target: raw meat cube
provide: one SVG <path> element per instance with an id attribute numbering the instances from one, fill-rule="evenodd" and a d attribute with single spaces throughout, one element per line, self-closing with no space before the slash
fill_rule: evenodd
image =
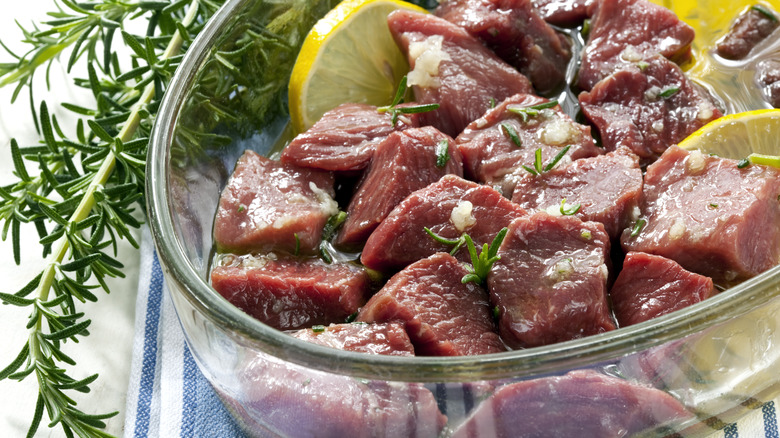
<path id="1" fill-rule="evenodd" d="M 517 219 L 509 225 L 509 231 L 498 252 L 500 259 L 494 263 L 487 280 L 491 300 L 498 308 L 500 336 L 510 348 L 526 348 L 556 343 L 616 329 L 607 304 L 607 288 L 610 241 L 601 224 L 593 222 L 584 222 L 573 216 L 552 216 L 543 211 Z"/>
<path id="2" fill-rule="evenodd" d="M 776 12 L 760 4 L 748 9 L 736 19 L 729 31 L 720 42 L 716 45 L 716 51 L 718 55 L 724 58 L 734 60 L 740 60 L 745 58 L 755 46 L 768 37 L 780 26 L 780 18 Z"/>
<path id="3" fill-rule="evenodd" d="M 231 262 L 215 267 L 211 273 L 211 282 L 215 290 L 232 304 L 269 326 L 282 330 L 300 329 L 314 325 L 341 322 L 360 308 L 365 303 L 369 293 L 370 279 L 364 269 L 349 263 L 327 264 L 319 259 L 278 258 L 270 255 L 261 257 L 249 256 L 232 258 Z"/>
<path id="4" fill-rule="evenodd" d="M 527 173 L 519 178 L 511 200 L 527 210 L 544 210 L 553 215 L 562 215 L 561 209 L 570 211 L 580 205 L 575 215 L 585 221 L 601 222 L 612 239 L 620 236 L 624 228 L 635 221 L 642 188 L 642 172 L 638 164 L 638 157 L 626 149 L 622 148 L 617 151 L 601 156 L 577 160 L 566 166 L 561 166 L 537 176 Z M 566 204 L 561 206 L 564 199 Z"/>
<path id="5" fill-rule="evenodd" d="M 322 229 L 329 217 L 338 212 L 338 206 L 334 200 L 334 179 L 332 174 L 280 163 L 248 150 L 239 160 L 233 173 L 221 195 L 214 227 L 215 242 L 220 252 L 234 252 L 238 253 L 280 251 L 294 253 L 297 245 L 301 254 L 314 254 L 320 242 Z"/>
<path id="6" fill-rule="evenodd" d="M 446 175 L 437 182 L 413 193 L 401 202 L 376 229 L 367 241 L 361 256 L 362 263 L 368 268 L 386 272 L 400 269 L 410 264 L 439 252 L 449 252 L 453 247 L 436 241 L 424 231 L 425 226 L 444 239 L 457 239 L 464 233 L 468 233 L 478 247 L 491 242 L 500 230 L 516 218 L 526 214 L 525 210 L 510 201 L 490 187 L 478 184 L 453 175 Z M 468 252 L 462 247 L 456 255 L 461 261 L 471 261 Z"/>
<path id="7" fill-rule="evenodd" d="M 756 66 L 755 80 L 761 89 L 764 99 L 771 105 L 776 108 L 780 108 L 780 60 L 779 58 L 761 60 Z"/>
<path id="8" fill-rule="evenodd" d="M 387 112 L 379 113 L 376 106 L 350 103 L 341 105 L 334 109 L 325 113 L 321 119 L 305 132 L 298 135 L 282 150 L 281 162 L 307 167 L 332 171 L 349 172 L 360 171 L 368 166 L 377 145 L 394 131 L 406 129 L 410 125 L 401 117 L 394 127 L 392 123 L 392 116 Z"/>
<path id="9" fill-rule="evenodd" d="M 750 278 L 777 264 L 780 260 L 780 169 L 757 165 L 740 168 L 738 161 L 703 154 L 698 151 L 689 152 L 674 146 L 666 151 L 657 162 L 648 167 L 645 177 L 642 198 L 640 202 L 641 216 L 644 226 L 625 230 L 622 236 L 622 246 L 627 251 L 638 251 L 660 255 L 674 260 L 688 270 L 711 277 L 718 283 Z"/>
<path id="10" fill-rule="evenodd" d="M 622 269 L 610 291 L 613 308 L 617 321 L 621 327 L 639 323 L 683 308 L 707 299 L 715 293 L 712 279 L 686 270 L 672 260 L 660 256 L 637 252 L 629 252 L 625 258 Z"/>
<path id="11" fill-rule="evenodd" d="M 679 425 L 694 417 L 678 400 L 660 390 L 589 370 L 576 370 L 562 376 L 546 377 L 523 381 L 502 386 L 478 407 L 469 419 L 452 434 L 452 438 L 477 438 L 487 436 L 499 438 L 542 438 L 657 436 L 665 436 L 669 426 Z"/>
<path id="12" fill-rule="evenodd" d="M 523 117 L 510 111 L 549 104 L 550 100 L 529 94 L 517 94 L 507 99 L 480 118 L 469 124 L 456 140 L 464 160 L 464 173 L 475 180 L 495 186 L 507 197 L 511 197 L 517 179 L 528 172 L 522 168 L 523 164 L 533 167 L 536 149 L 541 148 L 543 162 L 548 164 L 566 145 L 571 147 L 559 165 L 572 160 L 599 155 L 601 151 L 595 144 L 591 135 L 590 127 L 576 123 L 562 111 L 559 105 L 541 110 L 535 115 Z M 517 134 L 517 143 L 512 137 Z"/>
<path id="13" fill-rule="evenodd" d="M 340 245 L 362 245 L 371 233 L 396 205 L 414 191 L 425 187 L 437 181 L 446 174 L 463 175 L 462 158 L 452 138 L 430 126 L 421 128 L 414 128 L 399 132 L 394 132 L 378 145 L 370 167 L 352 198 L 347 211 L 348 215 L 337 240 Z M 441 155 L 436 152 L 441 150 L 447 152 Z"/>
<path id="14" fill-rule="evenodd" d="M 582 60 L 577 84 L 583 90 L 588 91 L 598 82 L 623 66 L 659 54 L 679 63 L 690 58 L 690 46 L 695 33 L 691 27 L 680 20 L 672 11 L 644 0 L 600 0 L 592 4 L 594 9 L 587 42 L 582 55 Z"/>
<path id="15" fill-rule="evenodd" d="M 452 356 L 485 354 L 505 351 L 504 347 L 496 331 L 486 291 L 472 282 L 463 284 L 461 280 L 468 272 L 457 259 L 446 253 L 438 253 L 410 265 L 392 277 L 380 291 L 376 293 L 360 311 L 357 320 L 367 322 L 382 322 L 399 321 L 403 323 L 417 355 L 436 356 Z"/>
<path id="16" fill-rule="evenodd" d="M 389 14 L 388 24 L 395 41 L 408 58 L 412 70 L 408 76 L 408 84 L 413 87 L 415 97 L 418 104 L 438 103 L 440 107 L 434 111 L 419 114 L 419 124 L 430 125 L 453 137 L 457 136 L 467 124 L 481 116 L 490 106 L 491 98 L 500 101 L 519 92 L 532 93 L 532 87 L 528 79 L 503 61 L 462 28 L 443 19 L 430 15 L 408 11 L 400 10 Z"/>
<path id="17" fill-rule="evenodd" d="M 583 113 L 593 123 L 600 134 L 603 146 L 610 152 L 623 144 L 639 155 L 644 165 L 653 161 L 668 147 L 681 141 L 706 123 L 723 115 L 712 102 L 706 91 L 688 79 L 679 67 L 662 57 L 657 56 L 626 67 L 598 83 L 591 91 L 580 94 L 579 99 Z"/>
<path id="18" fill-rule="evenodd" d="M 597 0 L 534 0 L 533 3 L 538 9 L 540 14 L 548 23 L 559 26 L 570 27 L 576 26 L 582 24 L 584 20 L 590 16 L 588 11 L 590 6 Z"/>
<path id="19" fill-rule="evenodd" d="M 441 3 L 435 11 L 436 15 L 460 26 L 479 39 L 502 59 L 527 76 L 536 90 L 543 94 L 555 91 L 564 83 L 568 62 L 571 57 L 571 42 L 563 35 L 558 33 L 543 20 L 531 0 L 450 0 Z"/>
<path id="20" fill-rule="evenodd" d="M 414 356 L 414 348 L 401 323 L 392 322 L 375 324 L 357 323 L 347 323 L 303 329 L 293 333 L 292 336 L 316 344 L 348 351 L 398 356 Z"/>

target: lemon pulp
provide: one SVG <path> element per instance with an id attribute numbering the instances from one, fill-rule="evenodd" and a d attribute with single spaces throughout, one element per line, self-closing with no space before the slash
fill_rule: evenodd
<path id="1" fill-rule="evenodd" d="M 307 129 L 326 112 L 345 102 L 370 104 L 379 106 L 389 104 L 400 80 L 409 70 L 408 62 L 394 42 L 387 25 L 387 15 L 395 9 L 408 9 L 423 12 L 427 11 L 412 4 L 396 0 L 346 0 L 338 5 L 317 23 L 307 36 L 293 68 L 289 88 L 289 103 L 291 120 L 296 131 L 301 132 Z"/>
<path id="2" fill-rule="evenodd" d="M 741 159 L 746 157 L 752 153 L 775 156 L 780 153 L 780 109 L 767 109 L 751 111 L 724 116 L 709 123 L 690 135 L 679 144 L 681 148 L 690 150 L 697 149 L 705 153 L 715 154 L 726 158 Z"/>

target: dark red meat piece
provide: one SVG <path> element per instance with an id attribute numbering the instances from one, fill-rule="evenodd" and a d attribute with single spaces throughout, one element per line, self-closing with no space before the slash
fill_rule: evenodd
<path id="1" fill-rule="evenodd" d="M 747 57 L 751 50 L 762 41 L 772 34 L 780 25 L 777 13 L 763 5 L 757 5 L 748 9 L 734 21 L 729 31 L 720 42 L 716 45 L 716 51 L 718 55 L 724 58 L 734 60 L 739 60 Z"/>
<path id="2" fill-rule="evenodd" d="M 533 2 L 542 17 L 549 23 L 560 26 L 568 27 L 582 24 L 585 19 L 589 17 L 588 9 L 595 0 L 534 0 Z"/>
<path id="3" fill-rule="evenodd" d="M 680 68 L 663 57 L 647 58 L 642 65 L 630 65 L 599 82 L 591 92 L 580 93 L 579 99 L 583 113 L 593 123 L 600 134 L 604 149 L 611 151 L 622 145 L 629 148 L 640 157 L 645 164 L 654 161 L 668 147 L 679 142 L 708 122 L 722 116 L 721 111 L 713 104 L 705 90 L 688 79 Z"/>
<path id="4" fill-rule="evenodd" d="M 578 86 L 582 89 L 588 91 L 599 81 L 625 65 L 659 54 L 679 63 L 690 58 L 690 45 L 694 37 L 694 30 L 669 10 L 645 0 L 600 0 L 593 3 L 593 12 L 588 39 L 582 55 L 582 61 L 578 79 Z"/>
<path id="5" fill-rule="evenodd" d="M 298 329 L 318 324 L 326 324 L 343 321 L 365 304 L 369 291 L 369 278 L 364 269 L 352 264 L 327 264 L 318 259 L 276 259 L 269 257 L 234 257 L 233 263 L 215 267 L 210 274 L 213 288 L 231 303 L 253 317 L 270 326 L 282 330 Z"/>
<path id="6" fill-rule="evenodd" d="M 493 185 L 502 191 L 506 197 L 510 197 L 517 179 L 528 172 L 521 167 L 525 165 L 533 167 L 535 150 L 541 147 L 543 163 L 549 163 L 565 146 L 570 145 L 569 151 L 559 165 L 571 160 L 599 155 L 601 151 L 595 144 L 591 135 L 590 127 L 576 123 L 564 113 L 559 105 L 552 108 L 541 110 L 538 115 L 529 117 L 524 123 L 522 117 L 507 110 L 513 108 L 525 108 L 549 102 L 547 99 L 529 94 L 517 94 L 507 99 L 480 118 L 469 124 L 456 140 L 464 160 L 464 173 L 474 180 Z M 518 135 L 521 146 L 517 146 L 506 129 L 505 124 Z"/>
<path id="7" fill-rule="evenodd" d="M 360 438 L 382 437 L 395 438 L 433 438 L 439 436 L 446 424 L 448 418 L 440 412 L 433 394 L 420 383 L 392 383 L 359 379 L 349 376 L 328 373 L 305 368 L 264 355 L 252 359 L 241 374 L 244 383 L 248 388 L 248 400 L 241 400 L 256 415 L 255 420 L 268 430 L 285 437 Z"/>
<path id="8" fill-rule="evenodd" d="M 416 101 L 420 104 L 439 103 L 439 109 L 419 115 L 419 124 L 434 126 L 452 137 L 457 136 L 467 124 L 481 116 L 490 106 L 491 98 L 500 101 L 519 92 L 529 93 L 533 90 L 528 79 L 503 61 L 461 27 L 435 16 L 408 11 L 400 10 L 390 14 L 388 18 L 389 28 L 401 50 L 408 56 L 411 69 L 408 78 L 413 88 Z"/>
<path id="9" fill-rule="evenodd" d="M 301 253 L 314 253 L 320 242 L 323 227 L 329 217 L 338 212 L 338 206 L 332 198 L 334 194 L 334 179 L 332 174 L 280 163 L 261 156 L 248 150 L 238 161 L 233 173 L 221 195 L 214 226 L 215 243 L 221 252 L 284 251 L 291 253 L 295 252 L 297 235 Z"/>
<path id="10" fill-rule="evenodd" d="M 500 388 L 477 408 L 469 419 L 452 434 L 452 438 L 477 438 L 487 436 L 499 438 L 550 438 L 593 437 L 664 436 L 668 428 L 694 418 L 677 399 L 660 390 L 589 370 L 576 370 L 562 376 L 546 377 L 509 384 Z"/>
<path id="11" fill-rule="evenodd" d="M 350 172 L 362 170 L 368 166 L 377 145 L 392 132 L 410 127 L 401 117 L 394 127 L 390 113 L 379 113 L 376 106 L 348 103 L 327 112 L 309 129 L 295 137 L 282 151 L 281 161 L 295 165 L 332 171 Z"/>
<path id="12" fill-rule="evenodd" d="M 421 189 L 438 180 L 446 174 L 464 175 L 461 156 L 452 138 L 430 126 L 410 129 L 400 132 L 394 132 L 378 145 L 370 167 L 352 198 L 347 211 L 348 216 L 339 234 L 338 243 L 342 245 L 362 245 L 371 233 L 395 206 L 415 190 Z M 437 163 L 437 150 L 440 142 L 446 142 L 447 159 L 441 168 Z"/>
<path id="13" fill-rule="evenodd" d="M 751 164 L 740 170 L 737 161 L 703 154 L 697 151 L 689 152 L 673 146 L 664 153 L 661 158 L 647 169 L 640 208 L 642 220 L 647 223 L 633 238 L 631 229 L 624 230 L 622 243 L 625 250 L 645 252 L 660 255 L 674 260 L 688 270 L 712 277 L 715 281 L 727 282 L 749 278 L 770 268 L 780 261 L 780 169 Z"/>
<path id="14" fill-rule="evenodd" d="M 498 252 L 500 259 L 494 263 L 487 280 L 491 300 L 499 309 L 499 334 L 510 348 L 525 348 L 555 343 L 613 330 L 615 326 L 611 318 L 607 300 L 608 259 L 610 250 L 610 240 L 602 225 L 594 222 L 584 222 L 573 216 L 556 217 L 542 212 L 514 220 L 509 226 L 509 231 Z"/>
<path id="15" fill-rule="evenodd" d="M 565 80 L 566 68 L 571 55 L 571 44 L 567 38 L 550 27 L 539 14 L 531 0 L 449 0 L 440 4 L 435 13 L 439 16 L 466 29 L 469 33 L 482 41 L 502 59 L 527 76 L 536 90 L 543 94 L 552 92 L 559 88 Z"/>
<path id="16" fill-rule="evenodd" d="M 414 348 L 401 323 L 392 322 L 375 324 L 357 323 L 332 324 L 326 327 L 303 329 L 293 333 L 292 336 L 316 344 L 348 351 L 397 356 L 414 356 Z"/>
<path id="17" fill-rule="evenodd" d="M 464 284 L 460 281 L 468 272 L 457 259 L 446 253 L 437 253 L 432 256 L 409 265 L 390 279 L 380 291 L 376 293 L 360 311 L 357 320 L 367 322 L 380 322 L 399 321 L 403 323 L 417 355 L 434 356 L 453 356 L 487 354 L 504 351 L 504 347 L 496 332 L 486 291 L 472 282 Z"/>
<path id="18" fill-rule="evenodd" d="M 561 200 L 566 199 L 565 209 L 571 209 L 578 203 L 580 207 L 576 215 L 585 221 L 593 221 L 602 223 L 610 237 L 617 238 L 626 226 L 636 219 L 633 215 L 638 211 L 639 198 L 642 190 L 642 172 L 638 164 L 638 157 L 622 147 L 617 151 L 601 156 L 577 160 L 566 166 L 562 166 L 537 176 L 527 173 L 519 179 L 512 198 L 513 202 L 528 210 L 545 210 L 549 213 L 561 215 Z"/>
<path id="19" fill-rule="evenodd" d="M 780 108 L 780 59 L 766 59 L 758 63 L 756 67 L 755 79 L 759 86 L 766 101 L 776 108 Z"/>
<path id="20" fill-rule="evenodd" d="M 399 204 L 371 235 L 367 241 L 361 256 L 362 263 L 368 268 L 386 272 L 400 269 L 410 264 L 439 252 L 449 252 L 453 247 L 435 241 L 425 232 L 424 226 L 445 239 L 458 239 L 464 232 L 468 233 L 478 247 L 491 242 L 499 231 L 515 218 L 525 215 L 525 210 L 505 198 L 492 188 L 465 180 L 453 175 L 446 175 L 437 182 L 413 193 Z M 470 261 L 467 251 L 463 247 L 456 255 L 461 261 Z"/>
<path id="21" fill-rule="evenodd" d="M 613 308 L 617 321 L 621 327 L 639 323 L 683 308 L 707 299 L 715 293 L 713 282 L 711 278 L 687 271 L 674 261 L 661 256 L 629 251 L 625 258 L 622 269 L 610 291 Z"/>

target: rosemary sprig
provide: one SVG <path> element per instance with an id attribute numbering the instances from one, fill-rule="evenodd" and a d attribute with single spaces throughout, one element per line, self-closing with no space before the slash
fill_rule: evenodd
<path id="1" fill-rule="evenodd" d="M 567 204 L 566 198 L 562 198 L 560 205 L 560 213 L 565 216 L 574 215 L 579 212 L 581 208 L 581 204 L 577 203 L 572 205 Z"/>
<path id="2" fill-rule="evenodd" d="M 377 111 L 381 113 L 390 113 L 392 118 L 392 124 L 395 125 L 400 114 L 411 114 L 428 112 L 438 109 L 440 105 L 438 103 L 430 104 L 424 104 L 398 107 L 397 105 L 403 103 L 407 90 L 407 78 L 405 75 L 401 80 L 397 89 L 394 97 L 390 105 L 384 106 L 377 108 Z"/>
<path id="3" fill-rule="evenodd" d="M 542 110 L 552 108 L 558 105 L 558 100 L 550 100 L 550 101 L 526 107 L 522 107 L 510 106 L 506 109 L 511 113 L 518 115 L 522 118 L 523 122 L 528 122 L 529 119 L 536 116 L 540 114 Z"/>
<path id="4" fill-rule="evenodd" d="M 455 255 L 460 248 L 466 245 L 468 251 L 471 259 L 471 266 L 467 266 L 468 273 L 461 279 L 462 283 L 474 282 L 478 284 L 484 284 L 488 274 L 494 262 L 500 259 L 497 252 L 508 231 L 507 227 L 502 228 L 497 234 L 489 246 L 486 242 L 478 255 L 476 247 L 472 239 L 467 233 L 463 233 L 458 239 L 451 240 L 440 236 L 427 227 L 424 227 L 425 232 L 433 239 L 437 242 L 447 245 L 454 245 L 454 248 L 450 251 L 450 255 Z"/>
<path id="5" fill-rule="evenodd" d="M 330 217 L 324 226 L 321 237 L 321 241 L 319 247 L 320 256 L 322 260 L 329 264 L 333 262 L 333 260 L 328 247 L 331 241 L 335 236 L 339 228 L 347 219 L 347 213 L 343 211 L 339 211 L 338 213 Z"/>
<path id="6" fill-rule="evenodd" d="M 446 138 L 438 142 L 435 150 L 436 156 L 436 166 L 440 168 L 444 168 L 449 160 L 450 159 L 449 150 L 449 142 Z"/>
<path id="7" fill-rule="evenodd" d="M 29 309 L 28 338 L 16 358 L 0 372 L 0 379 L 22 380 L 33 375 L 38 384 L 38 398 L 28 436 L 34 436 L 46 411 L 49 427 L 60 426 L 67 436 L 106 437 L 104 420 L 117 413 L 89 414 L 80 411 L 68 391 L 88 392 L 98 374 L 79 380 L 69 377 L 67 368 L 77 365 L 62 349 L 65 343 L 87 335 L 90 322 L 78 308 L 78 304 L 97 300 L 96 289 L 108 290 L 106 277 L 123 277 L 122 265 L 116 258 L 118 239 L 124 239 L 138 247 L 132 230 L 141 226 L 146 151 L 153 117 L 165 87 L 181 60 L 181 53 L 222 1 L 199 0 L 122 2 L 115 0 L 89 3 L 60 0 L 59 10 L 49 14 L 53 19 L 29 30 L 22 28 L 25 43 L 32 48 L 21 57 L 9 51 L 15 62 L 0 64 L 0 86 L 15 85 L 12 102 L 27 85 L 34 123 L 43 140 L 37 145 L 21 147 L 12 139 L 11 153 L 18 182 L 0 188 L 0 221 L 3 225 L 2 239 L 6 239 L 10 229 L 15 262 L 20 263 L 20 225 L 34 223 L 47 261 L 42 272 L 15 294 L 0 293 L 2 302 Z M 80 115 L 73 138 L 67 137 L 45 101 L 36 105 L 32 88 L 34 74 L 44 67 L 47 75 L 54 60 L 66 55 L 68 72 L 83 63 L 86 78 L 73 78 L 76 84 L 91 91 L 96 102 L 92 108 L 63 103 L 65 109 Z M 143 15 L 149 22 L 146 35 L 134 35 L 122 30 L 122 23 Z M 120 40 L 132 52 L 130 70 L 123 70 L 113 46 Z M 38 170 L 35 177 L 26 163 L 34 163 Z"/>
<path id="8" fill-rule="evenodd" d="M 526 165 L 522 165 L 523 168 L 534 176 L 540 175 L 553 169 L 568 151 L 571 147 L 571 145 L 567 145 L 556 154 L 545 166 L 542 161 L 542 148 L 537 148 L 535 152 L 535 157 L 533 167 L 530 167 Z"/>

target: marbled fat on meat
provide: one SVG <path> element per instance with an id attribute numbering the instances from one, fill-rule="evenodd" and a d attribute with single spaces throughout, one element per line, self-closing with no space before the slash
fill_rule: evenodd
<path id="1" fill-rule="evenodd" d="M 503 61 L 462 28 L 441 18 L 416 12 L 400 10 L 391 13 L 388 18 L 388 24 L 395 41 L 408 58 L 411 70 L 408 76 L 409 83 L 412 87 L 418 104 L 440 104 L 437 110 L 419 114 L 419 125 L 431 125 L 453 137 L 457 136 L 467 124 L 481 116 L 490 106 L 491 98 L 500 101 L 519 92 L 532 93 L 532 86 L 528 79 Z"/>
<path id="2" fill-rule="evenodd" d="M 683 308 L 702 301 L 714 295 L 715 291 L 712 279 L 686 270 L 672 260 L 656 255 L 629 251 L 625 258 L 622 269 L 610 291 L 613 310 L 619 325 L 623 327 L 639 323 Z"/>
<path id="3" fill-rule="evenodd" d="M 670 146 L 678 143 L 707 123 L 723 115 L 714 104 L 705 90 L 687 78 L 678 66 L 662 57 L 656 56 L 632 64 L 600 81 L 591 91 L 580 93 L 579 100 L 584 115 L 594 124 L 600 135 L 604 148 L 609 151 L 625 145 L 641 158 L 643 165 L 652 162 Z"/>
<path id="4" fill-rule="evenodd" d="M 425 232 L 424 226 L 445 239 L 457 239 L 464 233 L 468 233 L 478 247 L 491 242 L 500 230 L 516 218 L 526 214 L 525 210 L 505 198 L 495 190 L 487 186 L 478 184 L 453 175 L 446 175 L 437 182 L 415 192 L 402 201 L 375 230 L 368 239 L 361 256 L 362 263 L 368 268 L 385 272 L 398 270 L 410 264 L 439 252 L 449 252 L 453 247 L 436 241 Z M 462 261 L 471 261 L 467 251 L 463 248 L 455 255 Z"/>
<path id="5" fill-rule="evenodd" d="M 340 231 L 337 241 L 339 245 L 355 246 L 364 244 L 367 238 L 396 205 L 413 192 L 437 181 L 446 174 L 463 175 L 463 167 L 460 153 L 457 149 L 452 138 L 432 127 L 428 127 L 408 129 L 402 132 L 394 132 L 378 145 L 370 166 L 351 199 L 347 210 L 348 216 Z M 441 142 L 446 142 L 446 159 L 443 166 L 439 166 L 437 152 Z"/>
<path id="6" fill-rule="evenodd" d="M 780 260 L 780 169 L 758 165 L 739 168 L 738 161 L 707 155 L 697 151 L 688 152 L 674 145 L 647 169 L 640 206 L 644 226 L 633 238 L 631 229 L 625 230 L 622 237 L 623 248 L 627 251 L 638 251 L 660 255 L 674 260 L 688 270 L 711 277 L 717 282 L 728 282 L 750 278 L 777 264 Z"/>
<path id="7" fill-rule="evenodd" d="M 496 331 L 486 291 L 472 282 L 463 284 L 461 280 L 468 272 L 457 259 L 446 253 L 439 253 L 409 265 L 390 279 L 381 290 L 372 297 L 360 311 L 357 320 L 371 323 L 397 321 L 403 323 L 417 355 L 434 356 L 450 356 L 473 355 L 502 352 L 505 348 Z"/>
<path id="8" fill-rule="evenodd" d="M 694 417 L 680 402 L 665 392 L 615 377 L 609 376 L 590 370 L 576 370 L 562 376 L 545 377 L 508 384 L 498 389 L 475 410 L 471 417 L 454 431 L 450 438 L 479 438 L 487 436 L 498 438 L 540 438 L 664 436 L 669 427 L 679 425 Z"/>
<path id="9" fill-rule="evenodd" d="M 291 333 L 292 336 L 312 343 L 342 350 L 395 356 L 414 356 L 414 348 L 402 324 L 396 322 L 371 324 L 361 323 L 352 323 L 332 324 L 317 329 L 307 328 Z"/>
<path id="10" fill-rule="evenodd" d="M 320 242 L 322 229 L 330 216 L 338 212 L 338 206 L 334 200 L 334 179 L 331 173 L 282 164 L 248 150 L 240 158 L 233 173 L 221 195 L 214 226 L 215 243 L 221 252 L 236 252 L 240 253 L 278 251 L 295 252 L 297 246 L 302 254 L 314 254 Z"/>
<path id="11" fill-rule="evenodd" d="M 558 165 L 562 165 L 569 161 L 598 155 L 602 153 L 593 140 L 590 127 L 575 122 L 563 112 L 559 105 L 539 111 L 538 115 L 530 116 L 526 122 L 520 115 L 511 113 L 509 109 L 521 109 L 551 102 L 544 98 L 528 94 L 517 94 L 505 100 L 466 127 L 456 140 L 464 160 L 464 173 L 472 179 L 491 185 L 498 189 L 507 197 L 511 197 L 517 179 L 528 172 L 521 167 L 525 165 L 533 167 L 536 149 L 541 148 L 543 162 L 548 164 L 565 146 L 571 146 L 566 156 Z M 517 133 L 520 145 L 516 144 L 508 133 L 507 128 Z"/>
<path id="12" fill-rule="evenodd" d="M 235 258 L 235 263 L 215 267 L 211 273 L 211 283 L 215 290 L 232 304 L 251 316 L 272 327 L 282 330 L 300 329 L 314 325 L 341 322 L 360 308 L 365 303 L 369 293 L 370 279 L 363 268 L 347 263 L 328 264 L 316 258 L 276 258 L 271 256 Z"/>
<path id="13" fill-rule="evenodd" d="M 511 348 L 527 348 L 571 340 L 616 329 L 607 302 L 608 259 L 610 250 L 610 240 L 601 223 L 585 222 L 573 216 L 552 216 L 543 211 L 514 220 L 509 226 L 509 231 L 498 251 L 500 259 L 495 262 L 487 278 L 491 301 L 498 307 L 499 321 L 499 332 L 503 341 Z"/>
<path id="14" fill-rule="evenodd" d="M 623 66 L 659 54 L 677 62 L 687 60 L 690 56 L 690 46 L 695 33 L 691 27 L 680 20 L 672 11 L 644 0 L 599 0 L 592 4 L 593 12 L 588 39 L 582 55 L 582 60 L 577 83 L 582 90 L 588 91 L 598 82 Z"/>
<path id="15" fill-rule="evenodd" d="M 638 208 L 642 187 L 642 173 L 638 163 L 638 157 L 626 149 L 622 148 L 605 155 L 577 160 L 566 166 L 561 166 L 537 176 L 528 173 L 519 178 L 511 200 L 529 211 L 534 210 L 544 210 L 552 214 L 561 214 L 561 203 L 565 198 L 565 210 L 581 206 L 575 215 L 585 221 L 601 222 L 612 239 L 619 237 L 625 227 L 635 219 L 633 215 Z"/>
<path id="16" fill-rule="evenodd" d="M 531 0 L 449 0 L 441 3 L 435 11 L 436 15 L 460 26 L 482 41 L 502 59 L 526 75 L 538 92 L 545 94 L 558 90 L 564 83 L 568 62 L 571 57 L 571 43 L 563 34 L 559 34 L 542 19 Z"/>

